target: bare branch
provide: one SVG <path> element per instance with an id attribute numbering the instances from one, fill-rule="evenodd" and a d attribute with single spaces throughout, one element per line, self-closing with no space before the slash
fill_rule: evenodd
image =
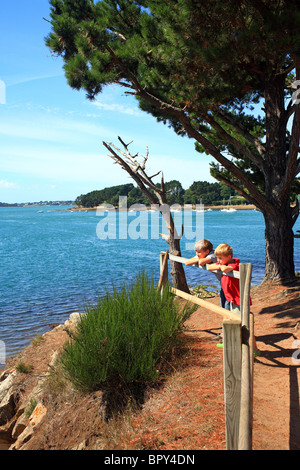
<path id="1" fill-rule="evenodd" d="M 160 174 L 162 172 L 160 171 L 158 172 L 153 175 L 148 178 L 151 179 Z"/>
<path id="2" fill-rule="evenodd" d="M 123 43 L 127 42 L 126 41 L 126 39 L 124 35 L 116 31 L 113 31 L 114 34 L 120 38 Z"/>
<path id="3" fill-rule="evenodd" d="M 132 156 L 129 151 L 128 148 L 131 142 L 127 145 L 119 136 L 118 138 L 125 150 L 125 152 L 123 152 L 112 144 L 104 142 L 102 143 L 110 152 L 109 156 L 125 170 L 133 179 L 152 204 L 155 205 L 159 202 L 158 210 L 160 211 L 165 221 L 168 231 L 168 235 L 159 234 L 165 239 L 169 246 L 170 253 L 180 256 L 180 242 L 183 232 L 183 228 L 180 236 L 178 236 L 171 212 L 170 207 L 167 203 L 167 199 L 165 189 L 164 178 L 162 174 L 162 187 L 160 188 L 156 187 L 152 181 L 152 179 L 155 175 L 150 177 L 147 175 L 145 166 L 149 155 L 149 150 L 147 146 L 146 156 L 142 158 L 144 163 L 140 164 L 136 159 L 138 155 Z M 171 262 L 171 272 L 173 279 L 174 285 L 181 286 L 177 288 L 189 292 L 189 290 L 182 265 L 175 262 Z M 154 194 L 149 190 L 152 189 Z M 119 155 L 121 153 L 124 158 Z M 160 173 L 159 171 L 156 175 Z"/>
<path id="4" fill-rule="evenodd" d="M 161 233 L 159 233 L 160 237 L 161 236 L 168 244 L 170 240 L 170 238 L 168 235 Z"/>
<path id="5" fill-rule="evenodd" d="M 103 145 L 108 149 L 111 154 L 109 156 L 115 160 L 115 162 L 119 163 L 124 170 L 134 179 L 140 188 L 143 193 L 148 197 L 149 201 L 153 204 L 157 204 L 158 201 L 155 198 L 152 194 L 148 189 L 145 184 L 142 180 L 131 167 L 131 166 L 124 161 L 113 149 L 114 145 L 103 142 Z"/>

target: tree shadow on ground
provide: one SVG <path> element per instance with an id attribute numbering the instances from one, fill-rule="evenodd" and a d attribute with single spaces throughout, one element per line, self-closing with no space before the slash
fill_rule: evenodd
<path id="1" fill-rule="evenodd" d="M 289 319 L 294 322 L 294 325 L 284 324 L 278 324 L 277 327 L 284 327 L 295 326 L 296 322 L 300 320 L 300 299 L 293 299 L 281 304 L 280 305 L 280 312 L 278 304 L 272 305 L 274 306 L 269 306 L 260 310 L 259 315 L 263 315 L 268 314 L 272 315 L 276 319 Z"/>
<path id="2" fill-rule="evenodd" d="M 293 333 L 279 333 L 277 334 L 264 335 L 256 337 L 257 340 L 273 347 L 277 349 L 273 351 L 264 351 L 263 356 L 267 358 L 270 362 L 267 367 L 277 367 L 289 369 L 289 407 L 290 411 L 289 428 L 289 446 L 290 450 L 300 450 L 300 404 L 299 399 L 300 395 L 299 391 L 298 370 L 300 367 L 300 360 L 296 359 L 294 365 L 287 364 L 280 361 L 280 359 L 297 356 L 299 359 L 300 353 L 300 348 L 297 352 L 294 348 L 284 348 L 277 343 L 289 339 L 297 339 Z M 261 364 L 265 364 L 257 358 L 255 359 Z"/>

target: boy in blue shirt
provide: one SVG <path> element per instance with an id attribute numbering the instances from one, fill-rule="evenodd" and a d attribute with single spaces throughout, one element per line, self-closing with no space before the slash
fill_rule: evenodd
<path id="1" fill-rule="evenodd" d="M 214 264 L 217 262 L 217 258 L 214 252 L 212 243 L 206 239 L 202 239 L 195 243 L 194 248 L 196 252 L 196 256 L 187 260 L 185 263 L 186 266 L 191 266 L 198 263 L 198 265 L 203 267 L 207 264 Z M 226 299 L 222 287 L 220 293 L 220 299 L 221 307 L 225 308 Z M 214 273 L 219 281 L 221 281 L 221 274 L 219 271 L 216 273 Z"/>

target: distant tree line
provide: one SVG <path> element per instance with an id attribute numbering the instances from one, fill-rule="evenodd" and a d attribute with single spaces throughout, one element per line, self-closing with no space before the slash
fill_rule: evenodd
<path id="1" fill-rule="evenodd" d="M 0 202 L 0 207 L 16 207 L 17 205 L 17 203 L 14 203 L 12 204 Z"/>
<path id="2" fill-rule="evenodd" d="M 218 205 L 223 204 L 224 199 L 227 202 L 231 196 L 232 204 L 243 204 L 248 202 L 245 199 L 240 197 L 236 191 L 221 182 L 212 183 L 199 181 L 195 182 L 187 189 L 183 189 L 182 184 L 177 180 L 172 180 L 164 184 L 168 192 L 168 203 L 171 205 L 176 203 L 181 205 L 186 204 L 198 204 L 201 202 L 206 205 Z M 101 190 L 95 190 L 86 194 L 78 196 L 75 201 L 75 205 L 83 207 L 94 207 L 105 203 L 117 206 L 119 203 L 119 196 L 127 196 L 127 203 L 128 207 L 134 204 L 149 204 L 148 200 L 139 188 L 131 184 L 126 184 L 109 187 Z"/>

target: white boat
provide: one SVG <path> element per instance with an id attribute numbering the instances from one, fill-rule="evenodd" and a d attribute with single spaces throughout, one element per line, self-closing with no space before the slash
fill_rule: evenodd
<path id="1" fill-rule="evenodd" d="M 236 212 L 237 210 L 231 207 L 231 196 L 230 196 L 228 204 L 228 207 L 226 208 L 221 209 L 221 212 L 232 213 Z M 223 203 L 224 205 L 224 200 Z"/>

